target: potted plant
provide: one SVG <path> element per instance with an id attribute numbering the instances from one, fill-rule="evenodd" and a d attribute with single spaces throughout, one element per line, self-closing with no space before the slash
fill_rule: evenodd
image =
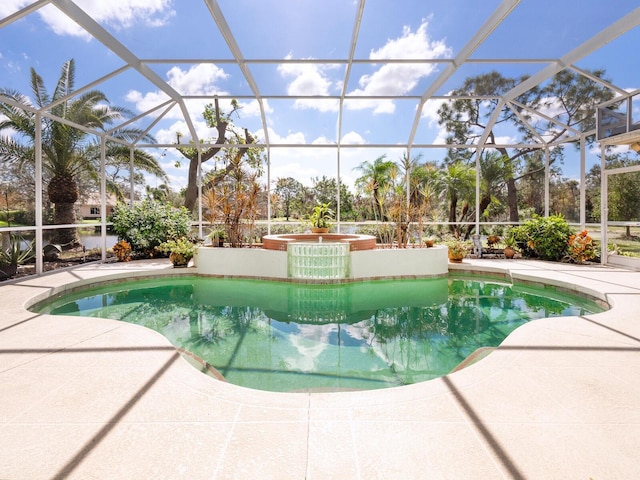
<path id="1" fill-rule="evenodd" d="M 164 242 L 158 247 L 159 250 L 169 254 L 169 257 L 174 267 L 186 267 L 191 259 L 192 259 L 195 253 L 196 244 L 187 237 L 183 236 L 176 239 L 171 239 Z"/>
<path id="2" fill-rule="evenodd" d="M 462 239 L 456 237 L 452 237 L 444 241 L 448 248 L 448 257 L 451 262 L 456 263 L 461 263 L 463 259 L 467 255 L 469 246 L 468 242 Z"/>
<path id="3" fill-rule="evenodd" d="M 25 263 L 35 257 L 34 242 L 29 243 L 27 247 L 23 249 L 24 239 L 18 235 L 10 235 L 8 247 L 5 249 L 0 249 L 0 272 L 9 278 L 13 277 L 17 272 L 18 266 Z"/>
<path id="4" fill-rule="evenodd" d="M 208 236 L 210 240 L 213 247 L 223 247 L 226 239 L 226 230 L 222 227 L 218 227 L 212 229 Z"/>
<path id="5" fill-rule="evenodd" d="M 504 249 L 503 251 L 506 258 L 510 259 L 514 258 L 516 251 L 516 247 L 517 243 L 515 237 L 509 234 L 503 239 Z"/>
<path id="6" fill-rule="evenodd" d="M 428 248 L 434 247 L 435 241 L 433 238 L 429 237 L 424 237 L 423 240 L 424 245 Z"/>
<path id="7" fill-rule="evenodd" d="M 496 244 L 500 243 L 501 238 L 497 235 L 492 234 L 487 236 L 487 244 L 489 248 L 494 248 Z"/>
<path id="8" fill-rule="evenodd" d="M 323 204 L 319 204 L 314 207 L 312 211 L 307 217 L 311 224 L 313 233 L 327 233 L 330 226 L 330 222 L 334 219 L 334 214 L 333 210 L 329 208 L 328 202 Z"/>

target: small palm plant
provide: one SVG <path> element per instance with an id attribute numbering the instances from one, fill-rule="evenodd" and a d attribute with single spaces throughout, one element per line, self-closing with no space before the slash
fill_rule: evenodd
<path id="1" fill-rule="evenodd" d="M 323 203 L 315 206 L 311 212 L 307 217 L 313 228 L 320 229 L 327 229 L 330 227 L 330 223 L 333 219 L 335 214 L 333 210 L 329 208 L 329 203 Z"/>

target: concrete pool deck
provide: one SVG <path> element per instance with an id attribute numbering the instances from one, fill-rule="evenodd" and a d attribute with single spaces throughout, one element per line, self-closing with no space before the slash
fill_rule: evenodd
<path id="1" fill-rule="evenodd" d="M 284 394 L 250 390 L 214 380 L 191 367 L 160 334 L 135 325 L 109 320 L 32 314 L 24 308 L 25 303 L 69 283 L 114 275 L 130 278 L 143 273 L 173 273 L 167 260 L 87 266 L 0 285 L 0 479 L 467 479 L 640 479 L 640 273 L 617 268 L 515 260 L 467 260 L 455 269 L 508 270 L 514 277 L 588 291 L 608 300 L 611 310 L 588 316 L 536 320 L 514 331 L 496 351 L 474 365 L 442 378 L 409 386 L 376 391 Z"/>

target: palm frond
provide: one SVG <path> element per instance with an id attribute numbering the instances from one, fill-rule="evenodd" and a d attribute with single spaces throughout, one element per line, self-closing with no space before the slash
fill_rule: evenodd
<path id="1" fill-rule="evenodd" d="M 71 59 L 64 63 L 61 69 L 61 73 L 54 91 L 53 100 L 54 101 L 67 96 L 73 92 L 75 80 L 75 61 Z"/>

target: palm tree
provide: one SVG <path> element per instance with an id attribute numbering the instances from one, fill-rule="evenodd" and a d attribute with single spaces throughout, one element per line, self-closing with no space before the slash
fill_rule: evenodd
<path id="1" fill-rule="evenodd" d="M 460 161 L 457 161 L 446 166 L 441 178 L 441 195 L 449 201 L 449 230 L 457 237 L 461 234 L 460 227 L 457 223 L 458 202 L 463 201 L 464 203 L 460 219 L 463 220 L 469 209 L 469 203 L 473 196 L 475 179 L 475 173 L 473 168 Z"/>
<path id="2" fill-rule="evenodd" d="M 376 218 L 385 221 L 383 210 L 383 200 L 380 195 L 391 183 L 391 178 L 398 166 L 392 161 L 386 159 L 386 155 L 382 155 L 376 159 L 373 163 L 366 161 L 362 162 L 356 169 L 362 171 L 362 176 L 356 180 L 356 186 L 366 192 L 370 192 L 372 196 L 374 212 Z"/>
<path id="3" fill-rule="evenodd" d="M 106 127 L 130 114 L 126 109 L 109 105 L 105 94 L 97 90 L 90 90 L 74 96 L 75 63 L 73 59 L 64 63 L 53 94 L 49 95 L 41 76 L 31 69 L 31 85 L 33 101 L 18 91 L 0 88 L 0 116 L 4 116 L 0 122 L 0 131 L 9 130 L 9 135 L 0 137 L 0 161 L 20 167 L 35 161 L 36 114 L 32 111 L 34 107 L 43 112 L 48 111 L 52 117 L 42 115 L 42 146 L 43 176 L 48 179 L 47 194 L 54 207 L 54 225 L 73 224 L 77 222 L 74 204 L 79 198 L 78 180 L 82 175 L 98 181 L 100 152 L 99 143 L 95 136 L 84 130 L 55 120 L 59 118 L 94 131 L 105 131 Z M 146 152 L 135 149 L 134 154 L 134 165 L 140 169 L 165 179 L 166 175 L 155 158 Z M 113 165 L 129 160 L 129 147 L 109 140 L 106 144 L 106 162 Z M 80 244 L 76 228 L 56 229 L 52 242 L 60 244 L 64 248 L 72 248 Z M 142 136 L 145 140 L 154 141 L 152 137 L 137 129 L 122 128 L 110 133 L 111 137 L 130 142 Z M 107 182 L 108 188 L 118 194 L 116 182 Z M 9 98 L 13 103 L 1 101 L 2 96 Z"/>

